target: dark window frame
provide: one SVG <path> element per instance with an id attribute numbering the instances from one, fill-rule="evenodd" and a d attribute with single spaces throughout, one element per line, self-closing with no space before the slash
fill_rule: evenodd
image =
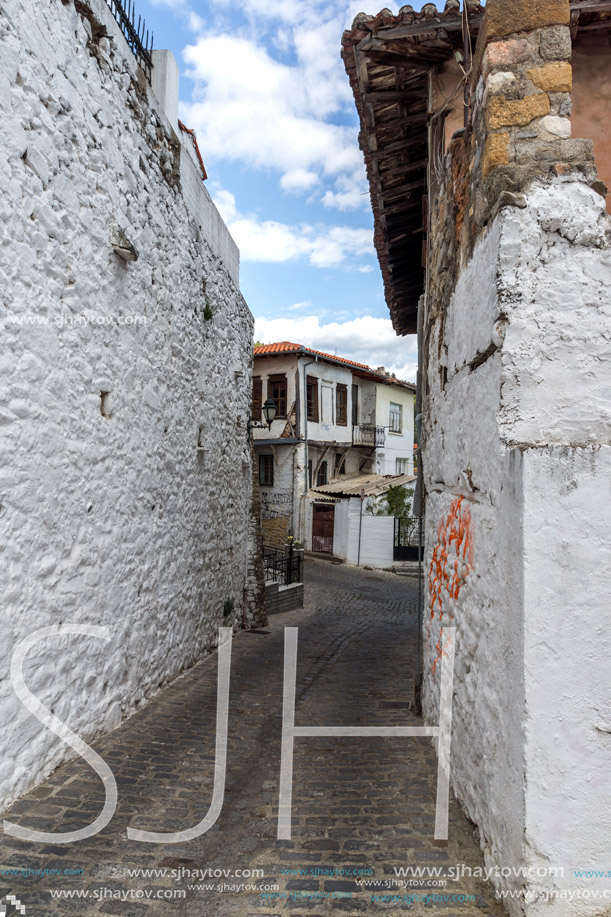
<path id="1" fill-rule="evenodd" d="M 335 460 L 334 477 L 340 476 L 346 474 L 346 453 L 335 453 Z"/>
<path id="2" fill-rule="evenodd" d="M 336 425 L 347 426 L 348 420 L 348 394 L 347 385 L 339 383 L 336 386 Z"/>
<path id="3" fill-rule="evenodd" d="M 390 402 L 389 413 L 389 432 L 395 434 L 403 434 L 403 407 L 400 403 Z M 398 417 L 398 428 L 395 428 L 395 424 L 393 422 L 393 416 Z M 393 411 L 393 408 L 398 408 L 398 411 Z"/>
<path id="4" fill-rule="evenodd" d="M 352 383 L 352 426 L 359 426 L 359 387 L 356 383 Z"/>
<path id="5" fill-rule="evenodd" d="M 263 388 L 262 376 L 253 376 L 252 405 L 251 409 L 252 419 L 258 421 L 262 420 Z"/>
<path id="6" fill-rule="evenodd" d="M 316 482 L 316 487 L 325 486 L 328 482 L 328 462 L 325 460 L 320 463 L 317 471 Z"/>
<path id="7" fill-rule="evenodd" d="M 306 409 L 308 421 L 318 423 L 320 415 L 319 406 L 319 381 L 318 377 L 306 376 Z M 315 395 L 311 396 L 312 388 Z"/>
<path id="8" fill-rule="evenodd" d="M 267 385 L 267 397 L 272 399 L 276 405 L 276 419 L 287 419 L 288 403 L 288 384 L 286 374 L 277 374 L 268 376 Z"/>
<path id="9" fill-rule="evenodd" d="M 259 455 L 259 484 L 263 486 L 273 486 L 274 482 L 274 455 L 271 453 L 263 453 Z"/>

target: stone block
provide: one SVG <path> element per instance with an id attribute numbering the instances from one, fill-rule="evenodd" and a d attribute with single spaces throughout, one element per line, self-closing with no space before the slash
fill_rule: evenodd
<path id="1" fill-rule="evenodd" d="M 539 123 L 543 130 L 555 138 L 568 139 L 571 135 L 571 121 L 567 118 L 553 115 L 549 115 L 541 119 Z"/>
<path id="2" fill-rule="evenodd" d="M 547 92 L 570 92 L 572 88 L 572 68 L 570 63 L 561 61 L 557 61 L 548 63 L 542 67 L 535 68 L 528 70 L 528 76 L 538 88 Z"/>
<path id="3" fill-rule="evenodd" d="M 536 118 L 545 117 L 550 111 L 550 102 L 548 96 L 544 93 L 539 93 L 520 100 L 509 100 L 501 96 L 493 97 L 489 102 L 487 114 L 487 124 L 489 129 L 494 130 L 509 126 L 525 126 Z"/>
<path id="4" fill-rule="evenodd" d="M 532 47 L 527 39 L 513 39 L 505 41 L 494 41 L 488 45 L 484 54 L 483 63 L 483 70 L 485 75 L 491 71 L 496 69 L 503 68 L 517 64 L 526 60 L 531 56 L 532 51 Z"/>
<path id="5" fill-rule="evenodd" d="M 489 77 L 486 85 L 487 91 L 491 94 L 497 94 L 508 90 L 509 88 L 516 80 L 515 74 L 510 71 L 500 71 L 493 74 Z"/>
<path id="6" fill-rule="evenodd" d="M 486 7 L 485 22 L 484 26 L 487 39 L 501 38 L 515 33 L 528 32 L 548 26 L 554 26 L 559 25 L 568 26 L 570 22 L 570 13 L 569 0 L 505 0 L 488 0 Z"/>
<path id="7" fill-rule="evenodd" d="M 49 167 L 48 162 L 40 150 L 33 146 L 29 146 L 27 150 L 25 161 L 26 163 L 38 177 L 42 181 L 43 185 L 47 185 L 49 178 Z"/>
<path id="8" fill-rule="evenodd" d="M 509 141 L 509 132 L 503 132 L 490 135 L 487 140 L 484 151 L 482 165 L 482 172 L 485 178 L 493 168 L 502 165 L 507 165 L 509 162 L 508 145 Z"/>
<path id="9" fill-rule="evenodd" d="M 539 48 L 541 57 L 546 60 L 561 60 L 570 61 L 572 54 L 572 42 L 569 28 L 565 26 L 555 26 L 542 30 L 540 37 L 540 46 Z"/>

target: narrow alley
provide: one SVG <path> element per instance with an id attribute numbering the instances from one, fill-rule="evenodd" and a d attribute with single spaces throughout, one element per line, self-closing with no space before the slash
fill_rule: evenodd
<path id="1" fill-rule="evenodd" d="M 412 692 L 416 629 L 416 581 L 385 572 L 362 570 L 311 559 L 306 564 L 306 605 L 303 610 L 271 616 L 269 628 L 235 634 L 232 649 L 227 780 L 223 809 L 213 829 L 189 843 L 156 845 L 127 840 L 126 827 L 168 832 L 192 827 L 205 816 L 211 801 L 214 770 L 217 653 L 207 657 L 159 693 L 146 707 L 94 746 L 114 772 L 120 793 L 114 820 L 98 835 L 72 845 L 34 844 L 3 836 L 1 895 L 14 894 L 35 917 L 70 914 L 167 915 L 226 917 L 287 913 L 398 913 L 460 915 L 502 915 L 491 886 L 480 880 L 410 876 L 406 868 L 484 867 L 474 829 L 452 799 L 448 847 L 434 846 L 433 831 L 437 762 L 431 739 L 300 738 L 295 741 L 292 840 L 276 840 L 282 710 L 284 627 L 299 627 L 296 722 L 305 725 L 418 725 L 408 708 Z M 5 818 L 40 831 L 72 831 L 93 821 L 105 801 L 100 780 L 81 758 L 62 767 L 5 813 Z M 31 872 L 8 879 L 9 869 Z"/>

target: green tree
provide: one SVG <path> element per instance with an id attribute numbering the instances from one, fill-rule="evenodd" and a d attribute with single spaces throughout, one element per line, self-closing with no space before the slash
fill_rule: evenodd
<path id="1" fill-rule="evenodd" d="M 401 519 L 402 528 L 410 540 L 415 532 L 418 520 L 412 514 L 412 507 L 415 490 L 404 485 L 391 486 L 386 493 L 381 497 L 380 501 L 368 507 L 372 515 L 386 515 Z"/>

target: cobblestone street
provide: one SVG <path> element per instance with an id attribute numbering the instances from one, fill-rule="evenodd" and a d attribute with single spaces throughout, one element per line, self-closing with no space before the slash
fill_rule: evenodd
<path id="1" fill-rule="evenodd" d="M 167 832 L 191 827 L 203 818 L 210 806 L 214 770 L 217 654 L 206 658 L 157 695 L 146 707 L 94 746 L 115 772 L 120 799 L 114 819 L 100 834 L 72 845 L 34 844 L 3 836 L 1 894 L 13 893 L 25 904 L 27 917 L 48 917 L 59 914 L 184 915 L 191 917 L 253 917 L 266 914 L 442 914 L 448 917 L 504 914 L 490 886 L 477 879 L 449 880 L 445 886 L 384 885 L 402 867 L 484 866 L 472 825 L 451 800 L 449 846 L 434 846 L 433 833 L 437 765 L 431 738 L 298 738 L 295 742 L 292 841 L 276 840 L 283 688 L 283 627 L 299 626 L 296 723 L 302 725 L 419 725 L 410 712 L 415 654 L 416 580 L 309 559 L 306 565 L 306 608 L 272 617 L 265 632 L 241 632 L 233 639 L 226 794 L 222 812 L 212 831 L 181 845 L 154 845 L 127 839 L 127 826 Z M 65 831 L 86 826 L 100 812 L 104 797 L 99 779 L 83 760 L 77 758 L 12 807 L 5 817 L 36 830 Z M 83 869 L 80 875 L 8 877 L 5 869 Z M 226 870 L 201 880 L 188 875 L 196 869 Z M 51 890 L 88 892 L 88 897 L 52 897 Z M 158 870 L 149 874 L 128 874 L 134 870 Z M 185 897 L 162 897 L 175 890 Z"/>

